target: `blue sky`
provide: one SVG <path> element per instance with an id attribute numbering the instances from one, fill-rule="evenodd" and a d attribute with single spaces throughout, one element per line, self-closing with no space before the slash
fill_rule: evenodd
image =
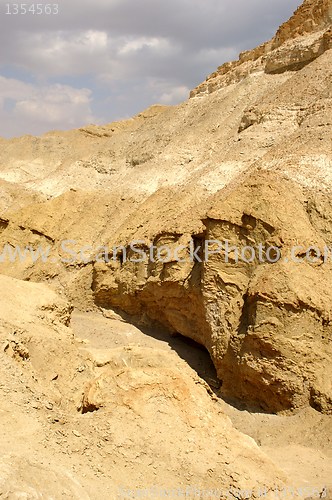
<path id="1" fill-rule="evenodd" d="M 301 0 L 167 0 L 58 0 L 59 14 L 6 14 L 8 1 L 0 0 L 0 136 L 9 137 L 27 134 L 40 134 L 49 130 L 74 128 L 89 123 L 106 123 L 131 116 L 154 103 L 175 104 L 187 98 L 189 91 L 225 61 L 235 59 L 240 51 L 252 48 L 273 36 L 278 26 L 289 18 Z"/>

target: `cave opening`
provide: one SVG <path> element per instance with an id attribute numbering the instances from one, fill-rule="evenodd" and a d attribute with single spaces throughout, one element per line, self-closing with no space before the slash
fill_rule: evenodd
<path id="1" fill-rule="evenodd" d="M 221 385 L 221 381 L 218 379 L 216 370 L 211 358 L 210 354 L 207 349 L 203 345 L 188 337 L 184 336 L 179 333 L 175 333 L 168 342 L 170 345 L 187 364 L 210 386 L 213 391 L 220 389 Z"/>

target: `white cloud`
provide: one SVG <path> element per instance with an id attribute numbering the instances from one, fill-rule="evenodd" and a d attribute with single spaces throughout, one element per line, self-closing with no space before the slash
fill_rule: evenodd
<path id="1" fill-rule="evenodd" d="M 178 86 L 173 88 L 168 91 L 162 93 L 160 97 L 159 102 L 163 104 L 171 104 L 183 101 L 188 98 L 190 90 L 188 87 L 184 86 Z"/>
<path id="2" fill-rule="evenodd" d="M 106 121 L 133 114 L 156 101 L 173 104 L 186 98 L 190 90 L 225 61 L 235 58 L 240 51 L 251 48 L 272 36 L 280 23 L 289 17 L 302 0 L 204 0 L 112 0 L 64 0 L 59 2 L 59 15 L 49 16 L 6 16 L 0 30 L 0 46 L 5 48 L 0 55 L 0 71 L 2 75 L 15 77 L 0 80 L 0 134 L 39 133 L 50 127 L 66 128 L 94 120 L 93 115 L 107 112 Z M 24 78 L 36 83 L 24 83 Z M 85 89 L 92 89 L 93 94 Z"/>
<path id="3" fill-rule="evenodd" d="M 54 86 L 34 89 L 29 98 L 25 98 L 17 101 L 15 105 L 14 112 L 17 116 L 24 117 L 35 121 L 46 122 L 50 124 L 61 124 L 74 125 L 79 120 L 83 120 L 89 121 L 93 118 L 90 109 L 91 91 L 86 89 L 77 90 L 63 85 L 52 85 Z"/>
<path id="4" fill-rule="evenodd" d="M 74 77 L 84 75 L 93 75 L 93 78 L 110 81 L 119 80 L 141 74 L 153 77 L 153 67 L 158 67 L 157 61 L 164 61 L 166 66 L 172 58 L 175 62 L 181 55 L 181 50 L 169 39 L 162 37 L 151 37 L 141 36 L 135 37 L 131 35 L 119 36 L 112 36 L 104 31 L 86 30 L 88 31 L 63 31 L 35 33 L 27 33 L 21 38 L 19 51 L 15 51 L 15 64 L 19 67 L 31 72 L 39 78 L 61 78 L 65 76 Z M 7 59 L 4 63 L 9 64 L 9 53 Z M 103 78 L 102 74 L 109 76 Z"/>
<path id="5" fill-rule="evenodd" d="M 150 49 L 154 51 L 160 51 L 160 50 L 164 52 L 170 49 L 170 44 L 168 40 L 163 38 L 151 37 L 139 37 L 135 39 L 129 40 L 124 39 L 123 44 L 118 51 L 118 55 L 124 55 L 134 53 L 143 49 Z"/>
<path id="6" fill-rule="evenodd" d="M 145 91 L 147 95 L 152 95 L 155 102 L 160 104 L 171 105 L 176 104 L 188 98 L 190 91 L 189 87 L 182 85 L 177 85 L 176 82 L 165 79 L 147 79 L 145 86 Z"/>
<path id="7" fill-rule="evenodd" d="M 77 127 L 85 123 L 97 122 L 98 120 L 93 114 L 91 110 L 92 92 L 88 89 L 78 89 L 65 85 L 58 84 L 41 86 L 28 84 L 16 79 L 8 79 L 0 76 L 0 135 L 6 136 L 24 134 L 29 123 L 29 133 L 39 134 L 46 131 L 51 128 L 58 128 L 63 129 Z M 6 105 L 9 101 L 10 109 L 6 109 Z"/>
<path id="8" fill-rule="evenodd" d="M 15 51 L 15 56 L 14 61 L 17 66 L 33 72 L 37 76 L 55 77 L 71 75 L 69 76 L 91 73 L 98 70 L 107 63 L 109 53 L 108 34 L 103 31 L 86 30 L 88 31 L 63 32 L 59 31 L 51 32 L 21 33 L 17 41 L 19 46 Z M 8 54 L 8 58 L 7 65 L 11 62 Z"/>

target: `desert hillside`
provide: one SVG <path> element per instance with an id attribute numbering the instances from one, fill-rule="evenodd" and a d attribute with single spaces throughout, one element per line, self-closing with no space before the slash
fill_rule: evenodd
<path id="1" fill-rule="evenodd" d="M 332 0 L 306 0 L 270 41 L 239 55 L 239 60 L 222 65 L 177 106 L 154 105 L 131 119 L 102 126 L 89 125 L 67 132 L 52 131 L 40 137 L 26 136 L 0 141 L 0 280 L 3 292 L 0 304 L 1 366 L 1 418 L 0 495 L 6 498 L 71 498 L 76 499 L 169 498 L 332 498 L 332 188 Z"/>

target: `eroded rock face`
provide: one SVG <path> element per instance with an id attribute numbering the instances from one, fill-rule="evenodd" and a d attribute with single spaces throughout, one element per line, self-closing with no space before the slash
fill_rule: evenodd
<path id="1" fill-rule="evenodd" d="M 0 177 L 4 186 L 0 209 L 0 247 L 50 247 L 50 259 L 34 261 L 31 255 L 22 260 L 0 259 L 0 272 L 24 280 L 46 281 L 80 308 L 118 308 L 144 323 L 159 325 L 195 340 L 207 347 L 223 383 L 222 390 L 226 396 L 267 411 L 278 411 L 309 405 L 326 413 L 331 412 L 331 395 L 328 362 L 331 351 L 331 262 L 292 262 L 292 247 L 302 246 L 293 257 L 303 257 L 306 249 L 313 245 L 321 251 L 332 243 L 331 201 L 332 163 L 331 135 L 332 99 L 331 0 L 307 0 L 271 41 L 241 55 L 239 61 L 225 64 L 191 94 L 202 96 L 173 107 L 153 107 L 130 120 L 101 127 L 91 126 L 62 134 L 52 133 L 37 139 L 28 137 L 2 142 Z M 236 261 L 232 255 L 226 263 L 224 253 L 212 254 L 208 261 L 201 262 L 202 253 L 185 262 L 191 244 L 195 252 L 207 240 L 227 241 L 240 250 L 245 246 L 275 247 L 283 254 L 279 262 Z M 122 249 L 111 259 L 98 248 L 124 247 L 128 258 L 134 255 L 129 245 L 138 239 L 143 250 L 167 245 L 172 251 L 181 246 L 180 260 L 139 262 L 125 261 Z M 25 188 L 18 191 L 24 198 L 23 206 L 15 207 L 13 189 L 16 184 Z M 72 251 L 79 252 L 72 262 L 62 246 L 65 240 Z"/>
<path id="2" fill-rule="evenodd" d="M 306 0 L 296 11 L 292 17 L 280 27 L 275 36 L 269 41 L 254 49 L 241 53 L 237 61 L 223 64 L 202 83 L 191 92 L 190 97 L 195 97 L 214 92 L 231 84 L 239 82 L 247 77 L 261 71 L 270 74 L 283 73 L 287 71 L 297 71 L 310 63 L 326 51 L 332 48 L 331 28 L 332 18 L 332 0 Z"/>
<path id="3" fill-rule="evenodd" d="M 296 46 L 292 46 L 294 45 L 292 41 L 288 41 L 267 55 L 265 63 L 265 72 L 269 74 L 274 73 L 281 73 L 285 71 L 294 71 L 300 69 L 308 64 L 324 53 L 326 51 L 332 48 L 332 29 L 328 28 L 323 34 L 312 35 L 309 37 L 304 37 L 298 40 Z"/>
<path id="4" fill-rule="evenodd" d="M 204 222 L 205 234 L 195 237 L 195 245 L 204 245 L 204 241 L 227 242 L 227 248 L 209 256 L 206 262 L 188 262 L 146 263 L 120 262 L 96 265 L 93 285 L 96 303 L 104 307 L 117 307 L 133 315 L 146 317 L 205 345 L 211 355 L 223 384 L 222 391 L 227 397 L 239 399 L 267 411 L 277 411 L 310 405 L 324 412 L 331 412 L 332 387 L 325 374 L 329 372 L 332 332 L 331 316 L 332 312 L 331 263 L 314 258 L 317 249 L 323 255 L 329 242 L 315 225 L 310 222 L 307 209 L 308 203 L 304 193 L 289 181 L 282 181 L 273 175 L 260 173 L 235 186 L 225 195 L 217 194 Z M 153 241 L 157 247 L 168 243 L 169 247 L 190 244 L 190 235 L 174 236 Z M 240 253 L 246 248 L 255 250 L 255 259 L 246 253 L 242 259 Z M 313 263 L 305 260 L 305 251 L 314 246 L 308 254 Z M 275 251 L 280 251 L 280 258 L 276 261 Z M 264 260 L 260 261 L 259 246 Z"/>
<path id="5" fill-rule="evenodd" d="M 299 7 L 291 18 L 286 22 L 281 25 L 273 39 L 273 48 L 279 46 L 286 41 L 292 39 L 323 29 L 330 25 L 332 21 L 332 7 L 331 0 L 305 0 Z"/>
<path id="6" fill-rule="evenodd" d="M 107 492 L 110 498 L 126 498 L 129 490 L 137 491 L 142 488 L 187 488 L 187 498 L 197 498 L 197 488 L 207 491 L 211 488 L 225 494 L 232 491 L 240 497 L 241 491 L 266 492 L 266 498 L 271 499 L 288 484 L 288 478 L 259 448 L 253 439 L 236 430 L 207 385 L 192 369 L 171 350 L 129 345 L 119 348 L 90 348 L 88 343 L 74 338 L 72 330 L 66 325 L 71 307 L 44 284 L 28 283 L 0 275 L 2 298 L 0 305 L 1 379 L 0 392 L 2 402 L 0 416 L 2 428 L 8 430 L 0 436 L 1 451 L 0 464 L 0 496 L 7 498 L 100 498 Z M 92 466 L 98 474 L 89 481 Z"/>

